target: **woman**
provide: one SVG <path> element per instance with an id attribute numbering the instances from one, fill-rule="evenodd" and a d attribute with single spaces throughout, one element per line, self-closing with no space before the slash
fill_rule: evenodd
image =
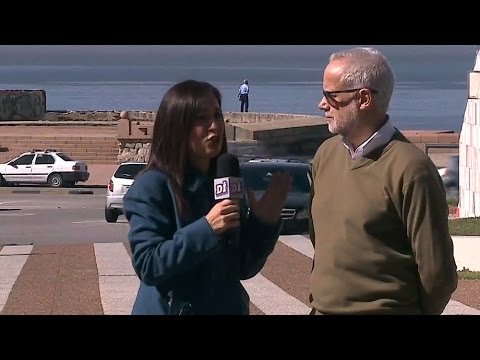
<path id="1" fill-rule="evenodd" d="M 249 214 L 245 215 L 243 202 L 228 199 L 215 203 L 213 195 L 213 184 L 216 160 L 219 155 L 227 151 L 227 146 L 220 91 L 208 83 L 190 80 L 174 85 L 164 96 L 159 107 L 154 125 L 150 157 L 144 172 L 137 177 L 124 199 L 124 212 L 130 224 L 129 240 L 132 252 L 133 266 L 141 281 L 132 314 L 249 314 L 249 298 L 240 281 L 255 276 L 264 265 L 278 238 L 281 224 L 281 210 L 291 185 L 290 176 L 283 174 L 275 174 L 265 195 L 257 202 L 252 192 L 248 190 Z M 240 241 L 237 247 L 229 246 L 224 232 L 240 227 Z"/>

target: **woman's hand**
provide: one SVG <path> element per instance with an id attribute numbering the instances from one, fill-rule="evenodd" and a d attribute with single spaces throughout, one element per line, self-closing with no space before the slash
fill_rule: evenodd
<path id="1" fill-rule="evenodd" d="M 229 229 L 239 227 L 240 225 L 240 200 L 229 199 L 225 199 L 214 206 L 206 216 L 206 219 L 209 224 L 214 232 L 219 235 Z"/>
<path id="2" fill-rule="evenodd" d="M 292 177 L 287 173 L 282 173 L 278 172 L 273 174 L 267 189 L 259 201 L 256 200 L 254 193 L 251 189 L 247 189 L 247 193 L 250 209 L 254 214 L 256 218 L 262 222 L 270 224 L 275 224 L 279 219 L 288 194 L 291 189 Z"/>

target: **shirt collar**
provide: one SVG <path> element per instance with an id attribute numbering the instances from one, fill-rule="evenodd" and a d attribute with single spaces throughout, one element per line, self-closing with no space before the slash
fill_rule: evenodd
<path id="1" fill-rule="evenodd" d="M 365 142 L 360 145 L 357 149 L 353 150 L 353 147 L 344 140 L 342 140 L 344 145 L 348 150 L 353 159 L 357 159 L 363 157 L 365 157 L 374 150 L 388 143 L 396 131 L 396 129 L 391 122 L 387 114 L 387 120 L 383 126 L 376 132 L 371 135 Z"/>

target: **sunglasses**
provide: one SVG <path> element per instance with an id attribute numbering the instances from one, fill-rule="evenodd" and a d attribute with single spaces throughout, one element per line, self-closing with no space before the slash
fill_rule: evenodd
<path id="1" fill-rule="evenodd" d="M 352 93 L 363 89 L 367 89 L 374 94 L 378 93 L 378 91 L 374 89 L 368 88 L 356 88 L 354 89 L 350 89 L 333 91 L 329 91 L 323 90 L 323 94 L 326 99 L 329 99 L 333 101 L 336 101 L 333 95 L 337 94 L 346 93 Z"/>

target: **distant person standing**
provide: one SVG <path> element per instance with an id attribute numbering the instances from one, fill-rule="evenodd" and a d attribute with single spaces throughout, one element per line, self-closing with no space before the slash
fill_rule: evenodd
<path id="1" fill-rule="evenodd" d="M 239 89 L 238 97 L 240 102 L 241 102 L 241 112 L 248 112 L 249 104 L 249 90 L 248 81 L 249 80 L 245 79 Z"/>

